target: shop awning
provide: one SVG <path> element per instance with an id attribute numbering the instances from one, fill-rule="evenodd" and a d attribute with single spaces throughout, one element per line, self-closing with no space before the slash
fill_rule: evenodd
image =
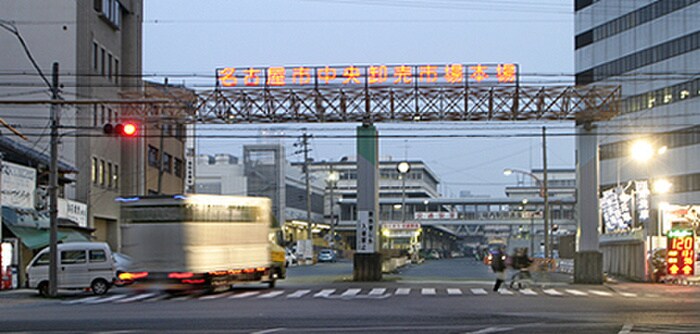
<path id="1" fill-rule="evenodd" d="M 48 246 L 49 242 L 49 229 L 50 223 L 47 215 L 43 213 L 39 213 L 34 210 L 2 206 L 2 224 L 9 229 L 28 249 L 38 249 Z M 81 228 L 76 225 L 63 222 L 59 220 L 57 240 L 62 242 L 85 241 L 90 241 L 90 229 Z"/>
<path id="2" fill-rule="evenodd" d="M 15 226 L 6 224 L 7 228 L 29 249 L 40 249 L 49 245 L 49 229 L 40 229 L 28 227 Z M 61 242 L 90 241 L 88 237 L 81 232 L 69 230 L 59 230 L 57 236 L 57 240 Z"/>

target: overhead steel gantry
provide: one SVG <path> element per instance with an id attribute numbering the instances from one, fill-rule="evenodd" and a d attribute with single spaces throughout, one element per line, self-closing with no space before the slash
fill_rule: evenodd
<path id="1" fill-rule="evenodd" d="M 198 100 L 192 106 L 198 122 L 259 123 L 357 122 L 367 124 L 386 122 L 465 121 L 520 121 L 543 120 L 575 121 L 583 123 L 605 120 L 617 115 L 620 87 L 525 86 L 463 87 L 433 85 L 428 87 L 415 86 L 407 87 L 322 88 L 306 87 L 285 88 L 279 87 L 262 87 L 222 88 L 198 93 Z"/>

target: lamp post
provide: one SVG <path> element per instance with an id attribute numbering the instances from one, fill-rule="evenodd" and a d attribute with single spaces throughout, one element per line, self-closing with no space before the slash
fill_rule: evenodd
<path id="1" fill-rule="evenodd" d="M 410 165 L 407 161 L 403 161 L 399 163 L 398 162 L 397 169 L 398 171 L 402 180 L 402 196 L 401 215 L 401 219 L 402 223 L 405 222 L 405 212 L 406 214 L 405 205 L 406 196 L 405 189 L 405 182 L 406 176 L 410 169 Z"/>
<path id="2" fill-rule="evenodd" d="M 550 254 L 549 215 L 549 209 L 548 190 L 546 180 L 544 182 L 541 180 L 534 174 L 530 172 L 522 170 L 516 169 L 512 169 L 508 168 L 503 170 L 503 174 L 507 176 L 517 173 L 521 174 L 526 175 L 534 179 L 539 188 L 540 192 L 540 197 L 542 197 L 544 202 L 543 215 L 544 237 L 544 244 L 545 248 L 544 255 L 546 259 L 550 258 Z M 534 249 L 532 251 L 534 254 Z"/>
<path id="3" fill-rule="evenodd" d="M 330 216 L 331 238 L 331 249 L 335 249 L 335 226 L 334 203 L 334 189 L 339 178 L 338 173 L 333 170 L 332 164 L 330 167 L 330 171 L 328 175 L 326 180 L 329 187 L 330 207 Z"/>

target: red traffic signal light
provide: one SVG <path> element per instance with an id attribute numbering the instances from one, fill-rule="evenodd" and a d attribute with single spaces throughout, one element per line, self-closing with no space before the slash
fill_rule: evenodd
<path id="1" fill-rule="evenodd" d="M 115 125 L 109 123 L 104 125 L 103 130 L 104 133 L 110 135 L 116 135 L 126 137 L 132 137 L 136 136 L 138 131 L 138 127 L 136 123 L 130 122 L 123 123 L 119 123 Z"/>

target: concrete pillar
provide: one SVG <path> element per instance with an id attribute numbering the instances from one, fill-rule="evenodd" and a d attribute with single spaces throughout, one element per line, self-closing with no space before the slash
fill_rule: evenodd
<path id="1" fill-rule="evenodd" d="M 597 136 L 597 131 L 591 123 L 585 123 L 576 125 L 576 156 L 577 178 L 577 216 L 578 220 L 577 237 L 577 250 L 574 260 L 574 282 L 585 284 L 603 284 L 603 257 L 599 249 L 600 214 L 599 209 L 599 162 Z"/>
<path id="2" fill-rule="evenodd" d="M 356 232 L 357 246 L 353 266 L 353 280 L 358 281 L 378 281 L 382 279 L 382 260 L 379 251 L 380 242 L 378 238 L 379 210 L 378 200 L 379 178 L 378 138 L 376 128 L 371 125 L 362 125 L 357 128 L 357 204 L 358 221 Z"/>

